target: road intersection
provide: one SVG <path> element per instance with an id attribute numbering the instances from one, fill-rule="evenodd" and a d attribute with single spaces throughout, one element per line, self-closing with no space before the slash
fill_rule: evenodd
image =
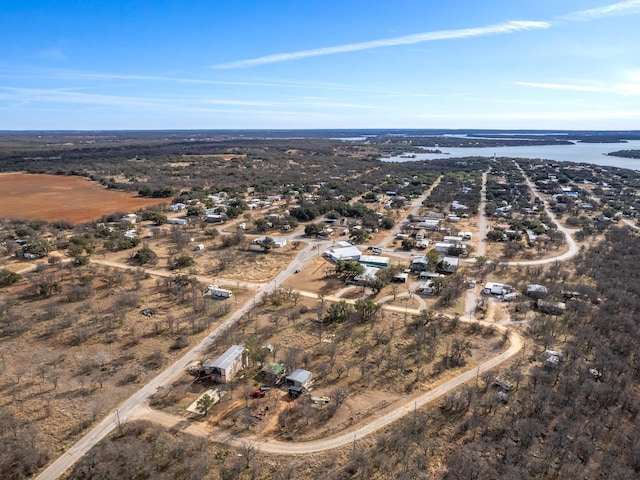
<path id="1" fill-rule="evenodd" d="M 174 426 L 185 419 L 149 409 L 148 400 L 159 388 L 170 384 L 184 373 L 186 366 L 202 357 L 210 346 L 252 309 L 256 300 L 273 285 L 280 285 L 291 275 L 318 256 L 320 251 L 331 246 L 332 242 L 325 240 L 314 240 L 302 249 L 291 263 L 272 280 L 264 284 L 240 283 L 255 290 L 255 295 L 241 306 L 217 328 L 172 364 L 118 406 L 114 413 L 108 415 L 38 476 L 37 480 L 53 480 L 61 476 L 95 445 L 117 427 L 119 423 L 138 418 L 146 418 L 167 426 Z M 331 449 L 350 443 L 355 439 L 371 434 L 413 411 L 439 398 L 483 372 L 496 367 L 516 354 L 523 347 L 523 339 L 505 326 L 492 323 L 493 327 L 509 335 L 509 348 L 494 357 L 427 392 L 416 395 L 388 413 L 373 419 L 368 423 L 336 436 L 309 442 L 292 443 L 262 440 L 248 437 L 234 437 L 222 432 L 211 432 L 195 422 L 183 430 L 199 435 L 205 435 L 214 441 L 237 445 L 250 442 L 262 451 L 281 454 L 294 453 L 308 453 Z M 525 174 L 526 181 L 534 195 L 541 199 L 549 216 L 564 235 L 570 249 L 558 257 L 535 261 L 508 262 L 507 265 L 532 265 L 558 262 L 570 258 L 577 253 L 578 249 L 571 235 L 573 231 L 562 226 L 549 210 L 546 202 L 539 196 L 530 180 Z M 424 195 L 415 201 L 409 214 L 417 212 L 425 199 L 436 185 L 435 183 Z M 126 265 L 107 261 L 93 260 L 93 262 L 117 268 L 132 268 Z M 385 305 L 385 309 L 416 314 L 418 310 Z M 396 228 L 379 244 L 385 248 L 398 230 Z M 486 184 L 487 172 L 483 177 L 482 206 L 486 201 Z M 478 224 L 482 228 L 487 224 L 482 207 Z M 478 235 L 478 254 L 484 253 L 482 235 Z M 148 270 L 151 275 L 168 276 L 167 272 Z M 318 297 L 316 293 L 300 291 L 301 295 Z M 476 321 L 470 313 L 468 318 L 461 317 L 461 321 Z M 472 300 L 467 299 L 466 304 L 475 305 L 475 294 Z M 337 297 L 325 296 L 329 300 L 343 300 Z"/>

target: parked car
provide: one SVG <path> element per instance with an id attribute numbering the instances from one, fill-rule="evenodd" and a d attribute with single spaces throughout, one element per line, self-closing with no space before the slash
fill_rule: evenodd
<path id="1" fill-rule="evenodd" d="M 265 397 L 266 393 L 266 392 L 261 389 L 256 389 L 251 392 L 250 395 L 251 398 L 261 398 Z"/>

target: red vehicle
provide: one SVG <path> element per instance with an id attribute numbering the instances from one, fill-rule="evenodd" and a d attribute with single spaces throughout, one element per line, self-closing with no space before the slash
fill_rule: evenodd
<path id="1" fill-rule="evenodd" d="M 256 389 L 250 393 L 250 397 L 255 398 L 261 398 L 265 397 L 266 393 L 260 389 Z"/>

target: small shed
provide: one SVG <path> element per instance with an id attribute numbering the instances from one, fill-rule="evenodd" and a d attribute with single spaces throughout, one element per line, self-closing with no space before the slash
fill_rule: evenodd
<path id="1" fill-rule="evenodd" d="M 409 273 L 401 273 L 397 274 L 393 277 L 393 281 L 397 283 L 406 283 L 408 280 L 409 275 L 407 274 Z"/>
<path id="2" fill-rule="evenodd" d="M 285 372 L 285 364 L 272 362 L 264 366 L 261 370 L 259 374 L 260 378 L 264 380 L 265 382 L 274 384 L 278 384 L 282 377 Z"/>
<path id="3" fill-rule="evenodd" d="M 285 378 L 286 383 L 291 386 L 306 388 L 311 384 L 312 378 L 312 374 L 310 371 L 302 369 L 297 369 Z"/>
<path id="4" fill-rule="evenodd" d="M 530 284 L 526 286 L 526 295 L 537 299 L 545 297 L 548 293 L 547 287 L 537 284 Z"/>
<path id="5" fill-rule="evenodd" d="M 413 259 L 410 266 L 411 271 L 415 272 L 420 271 L 424 271 L 428 268 L 428 264 L 429 262 L 426 256 L 427 255 L 416 255 Z"/>

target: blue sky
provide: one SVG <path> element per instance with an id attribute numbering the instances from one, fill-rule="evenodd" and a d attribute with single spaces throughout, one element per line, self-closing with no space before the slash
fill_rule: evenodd
<path id="1" fill-rule="evenodd" d="M 369 1 L 355 0 L 155 1 L 63 0 L 0 0 L 0 130 L 72 129 L 419 128 L 640 129 L 640 0 L 615 1 L 599 0 L 485 0 L 481 2 L 420 0 Z"/>

